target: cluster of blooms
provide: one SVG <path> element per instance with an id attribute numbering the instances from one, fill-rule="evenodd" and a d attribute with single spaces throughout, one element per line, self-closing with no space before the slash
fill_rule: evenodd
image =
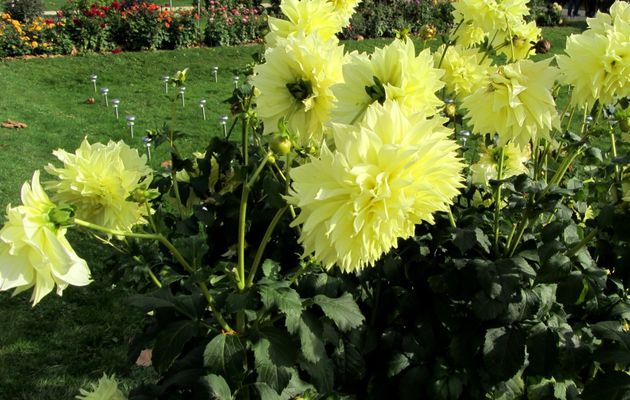
<path id="1" fill-rule="evenodd" d="M 231 8 L 217 0 L 211 0 L 208 4 L 207 11 L 210 19 L 210 23 L 220 20 L 228 25 L 231 25 L 239 21 L 246 25 L 251 22 L 255 23 L 259 21 L 260 15 L 261 13 L 259 9 L 255 7 L 249 7 L 244 4 L 238 4 Z"/>
<path id="2" fill-rule="evenodd" d="M 44 186 L 53 192 L 52 199 L 48 196 L 40 183 L 40 171 L 34 173 L 31 184 L 24 183 L 21 195 L 22 205 L 15 207 L 8 206 L 5 226 L 0 231 L 0 290 L 14 289 L 16 293 L 34 288 L 31 299 L 34 305 L 55 288 L 59 296 L 68 285 L 83 286 L 90 283 L 90 272 L 86 262 L 77 255 L 65 237 L 67 227 L 80 220 L 113 231 L 129 231 L 134 226 L 145 222 L 144 217 L 148 211 L 142 195 L 152 178 L 151 169 L 146 166 L 146 157 L 122 142 L 90 145 L 86 138 L 74 155 L 58 149 L 54 154 L 63 162 L 63 167 L 47 166 L 46 170 L 58 179 L 44 182 Z"/>
<path id="3" fill-rule="evenodd" d="M 25 23 L 19 21 L 14 19 L 7 13 L 0 13 L 0 56 L 4 53 L 8 55 L 39 54 L 50 53 L 54 51 L 56 46 L 54 39 L 57 31 L 63 28 L 63 22 L 38 17 Z"/>
<path id="4" fill-rule="evenodd" d="M 595 17 L 587 19 L 588 29 L 582 33 L 571 35 L 567 40 L 565 55 L 558 56 L 557 60 L 562 73 L 562 81 L 574 87 L 571 99 L 572 105 L 583 106 L 592 106 L 596 100 L 603 104 L 613 104 L 618 97 L 630 96 L 630 5 L 626 2 L 618 1 L 611 6 L 609 14 L 599 12 Z"/>
<path id="5" fill-rule="evenodd" d="M 429 49 L 417 54 L 411 40 L 397 40 L 370 55 L 354 52 L 346 56 L 335 35 L 347 22 L 348 15 L 356 6 L 356 2 L 331 2 L 319 0 L 288 0 L 280 4 L 287 20 L 270 18 L 265 63 L 256 67 L 253 83 L 257 89 L 257 110 L 268 134 L 284 124 L 298 146 L 320 148 L 319 154 L 307 163 L 292 170 L 292 188 L 286 200 L 301 210 L 293 224 L 302 226 L 300 240 L 306 256 L 311 254 L 328 268 L 335 265 L 347 272 L 371 266 L 386 252 L 397 246 L 398 241 L 414 234 L 415 225 L 424 221 L 433 223 L 433 212 L 446 211 L 461 187 L 463 165 L 457 154 L 457 144 L 449 138 L 453 130 L 444 126 L 446 119 L 437 115 L 441 102 L 435 93 L 444 86 L 439 79 L 443 73 L 435 68 Z"/>
<path id="6" fill-rule="evenodd" d="M 80 395 L 76 395 L 76 399 L 81 400 L 126 400 L 124 393 L 119 389 L 115 374 L 110 377 L 104 374 L 96 384 L 92 383 L 90 385 L 90 389 L 80 389 Z"/>
<path id="7" fill-rule="evenodd" d="M 529 14 L 529 9 L 527 5 L 528 0 L 508 0 L 504 1 L 488 0 L 466 0 L 453 3 L 454 9 L 453 13 L 455 22 L 458 26 L 453 36 L 462 47 L 469 47 L 481 43 L 488 39 L 488 46 L 496 46 L 496 51 L 505 54 L 510 60 L 525 59 L 532 49 L 533 43 L 537 42 L 541 35 L 541 31 L 534 22 L 525 23 L 524 16 Z"/>

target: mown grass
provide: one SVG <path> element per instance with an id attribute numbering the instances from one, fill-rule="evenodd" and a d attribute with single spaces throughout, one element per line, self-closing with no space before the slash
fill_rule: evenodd
<path id="1" fill-rule="evenodd" d="M 260 45 L 235 48 L 191 49 L 166 52 L 137 53 L 4 61 L 0 62 L 0 120 L 12 119 L 28 123 L 28 128 L 21 130 L 0 129 L 0 206 L 19 203 L 19 187 L 30 178 L 33 170 L 55 160 L 50 151 L 58 147 L 73 151 L 86 135 L 91 141 L 124 140 L 142 150 L 141 137 L 145 129 L 155 129 L 167 121 L 188 134 L 181 146 L 188 152 L 202 148 L 210 136 L 221 133 L 217 118 L 229 111 L 222 101 L 231 95 L 233 71 L 251 62 L 251 55 L 261 50 Z M 95 282 L 86 288 L 68 288 L 62 297 L 48 296 L 32 310 L 26 293 L 13 298 L 7 293 L 0 293 L 0 399 L 71 399 L 86 382 L 97 379 L 105 372 L 115 372 L 128 386 L 151 377 L 151 370 L 130 365 L 126 357 L 126 343 L 142 323 L 144 317 L 129 309 L 123 301 L 129 293 L 123 288 L 112 287 L 103 263 L 110 251 L 73 234 L 72 240 L 81 256 L 89 260 Z M 191 68 L 186 93 L 187 104 L 185 108 L 165 96 L 161 76 L 166 73 L 170 75 L 186 67 Z M 106 108 L 99 93 L 95 95 L 89 77 L 92 73 L 98 75 L 98 87 L 109 87 L 109 98 L 121 98 L 120 121 L 114 119 L 112 107 Z M 580 26 L 545 29 L 544 34 L 553 44 L 551 55 L 559 53 L 564 46 L 564 37 L 580 30 Z M 345 43 L 346 49 L 368 51 L 390 41 L 385 39 Z M 137 115 L 136 136 L 132 141 L 124 120 L 126 114 Z M 207 99 L 207 121 L 203 121 L 197 101 L 202 97 Z M 158 152 L 151 161 L 156 169 L 166 155 Z M 211 69 L 213 65 L 219 66 L 219 82 L 214 84 Z M 85 99 L 94 96 L 98 102 L 93 105 L 86 104 Z"/>

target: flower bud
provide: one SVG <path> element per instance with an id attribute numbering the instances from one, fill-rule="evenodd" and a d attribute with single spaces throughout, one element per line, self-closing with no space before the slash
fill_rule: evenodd
<path id="1" fill-rule="evenodd" d="M 435 26 L 431 24 L 426 24 L 420 29 L 419 36 L 422 40 L 429 40 L 435 37 L 437 33 L 437 30 Z"/>
<path id="2" fill-rule="evenodd" d="M 288 154 L 291 150 L 292 145 L 289 139 L 280 135 L 274 135 L 269 142 L 270 148 L 275 154 L 280 155 L 284 155 Z"/>
<path id="3" fill-rule="evenodd" d="M 445 105 L 444 110 L 444 114 L 451 119 L 455 117 L 457 112 L 457 109 L 454 103 L 449 103 Z"/>
<path id="4" fill-rule="evenodd" d="M 536 54 L 546 54 L 550 50 L 552 46 L 550 41 L 544 39 L 540 39 L 539 41 L 535 43 L 534 47 Z"/>

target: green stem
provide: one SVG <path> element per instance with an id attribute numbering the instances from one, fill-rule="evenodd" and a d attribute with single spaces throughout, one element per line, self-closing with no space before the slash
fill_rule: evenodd
<path id="1" fill-rule="evenodd" d="M 512 257 L 523 235 L 525 230 L 529 224 L 529 220 L 526 218 L 519 222 L 520 227 L 519 227 L 517 231 L 516 238 L 511 244 L 511 246 L 507 252 L 507 257 Z"/>
<path id="2" fill-rule="evenodd" d="M 166 247 L 187 272 L 193 273 L 194 271 L 188 262 L 167 238 L 160 234 L 153 234 L 129 232 L 121 231 L 108 228 L 75 218 L 74 222 L 76 225 L 109 234 L 115 236 L 121 236 L 142 239 L 157 240 Z M 216 304 L 205 283 L 201 282 L 199 285 L 207 300 L 212 312 L 217 320 L 224 330 L 228 331 L 232 331 L 232 330 L 227 323 L 218 310 Z"/>
<path id="3" fill-rule="evenodd" d="M 246 226 L 247 206 L 249 193 L 253 184 L 256 180 L 266 165 L 268 160 L 272 155 L 272 153 L 267 153 L 252 176 L 243 186 L 239 210 L 238 258 L 238 267 L 237 271 L 238 275 L 238 279 L 237 284 L 239 291 L 244 291 L 246 286 L 245 265 L 245 236 Z"/>
<path id="4" fill-rule="evenodd" d="M 457 227 L 451 210 L 450 207 L 447 209 L 447 213 L 449 220 L 449 221 L 451 228 L 455 228 Z"/>
<path id="5" fill-rule="evenodd" d="M 494 225 L 494 252 L 498 255 L 500 228 L 501 194 L 502 185 L 501 180 L 503 179 L 504 157 L 504 146 L 502 146 L 500 151 L 498 168 L 497 175 L 498 184 L 495 193 L 495 202 Z"/>
<path id="6" fill-rule="evenodd" d="M 274 216 L 267 229 L 263 237 L 256 254 L 250 271 L 246 283 L 246 287 L 248 288 L 252 286 L 255 278 L 256 273 L 267 245 L 276 226 L 288 208 L 288 206 L 284 206 L 284 207 L 278 210 Z"/>
<path id="7" fill-rule="evenodd" d="M 160 281 L 150 268 L 148 268 L 148 273 L 151 279 L 158 288 L 162 288 L 163 285 L 162 284 Z"/>
<path id="8" fill-rule="evenodd" d="M 617 156 L 616 141 L 614 132 L 611 126 L 610 132 L 611 150 L 613 158 L 616 158 Z M 615 178 L 619 183 L 621 180 L 621 174 L 620 170 L 619 165 L 615 165 Z"/>
<path id="9" fill-rule="evenodd" d="M 570 258 L 571 257 L 577 254 L 577 252 L 581 250 L 584 247 L 597 235 L 598 231 L 597 229 L 593 229 L 589 234 L 585 236 L 582 240 L 571 248 L 566 254 L 566 256 Z"/>

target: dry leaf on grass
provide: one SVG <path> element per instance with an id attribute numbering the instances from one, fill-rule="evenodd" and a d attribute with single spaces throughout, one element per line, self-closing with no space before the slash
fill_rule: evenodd
<path id="1" fill-rule="evenodd" d="M 136 365 L 144 367 L 148 367 L 152 365 L 152 349 L 145 349 L 143 350 L 142 350 L 139 356 L 136 361 Z"/>
<path id="2" fill-rule="evenodd" d="M 7 121 L 3 121 L 0 125 L 4 128 L 15 129 L 26 128 L 28 125 L 22 122 L 10 120 L 5 120 Z"/>

